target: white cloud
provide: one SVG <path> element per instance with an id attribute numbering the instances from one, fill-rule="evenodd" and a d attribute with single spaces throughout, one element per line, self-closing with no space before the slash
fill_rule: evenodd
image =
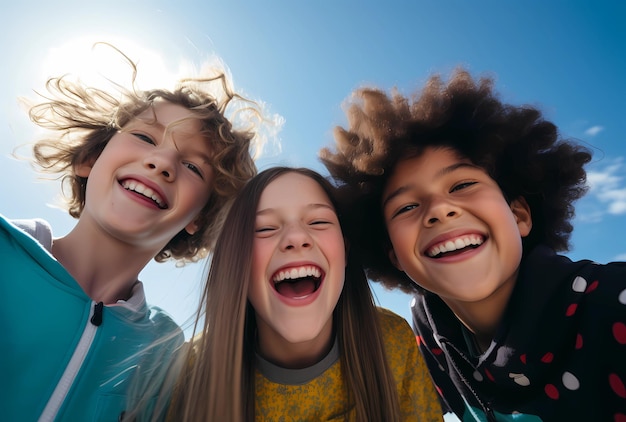
<path id="1" fill-rule="evenodd" d="M 626 261 L 626 253 L 623 253 L 616 256 L 615 255 L 614 261 Z"/>
<path id="2" fill-rule="evenodd" d="M 605 129 L 603 128 L 605 127 L 596 125 L 589 128 L 585 131 L 585 134 L 592 137 L 597 135 L 599 133 Z"/>
<path id="3" fill-rule="evenodd" d="M 603 191 L 611 188 L 618 185 L 621 178 L 613 174 L 618 170 L 619 170 L 619 166 L 613 166 L 607 167 L 601 171 L 587 171 L 587 182 L 592 192 L 597 191 Z"/>
<path id="4" fill-rule="evenodd" d="M 603 217 L 604 213 L 600 211 L 588 211 L 583 208 L 589 208 L 583 206 L 590 202 L 583 199 L 577 206 L 576 211 L 576 220 L 582 222 L 592 224 L 601 222 Z"/>
<path id="5" fill-rule="evenodd" d="M 603 168 L 595 170 L 591 170 L 587 172 L 587 181 L 590 188 L 589 194 L 595 197 L 601 204 L 605 204 L 606 208 L 601 212 L 616 215 L 626 214 L 626 186 L 624 186 L 624 182 L 626 174 L 626 168 L 623 158 L 619 158 Z"/>
<path id="6" fill-rule="evenodd" d="M 625 214 L 626 214 L 626 202 L 622 201 L 618 202 L 615 202 L 610 205 L 609 209 L 609 213 L 618 215 Z"/>
<path id="7" fill-rule="evenodd" d="M 608 211 L 612 214 L 621 214 L 626 213 L 626 188 L 622 189 L 617 189 L 609 190 L 598 195 L 598 198 L 602 201 L 609 202 L 609 207 Z"/>

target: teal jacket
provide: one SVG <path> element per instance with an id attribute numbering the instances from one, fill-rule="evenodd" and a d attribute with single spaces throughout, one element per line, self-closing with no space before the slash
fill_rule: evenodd
<path id="1" fill-rule="evenodd" d="M 158 308 L 147 306 L 141 282 L 136 285 L 131 299 L 107 307 L 90 299 L 65 269 L 50 255 L 51 233 L 48 225 L 42 220 L 21 221 L 21 225 L 31 225 L 32 233 L 36 233 L 42 244 L 0 215 L 0 419 L 4 421 L 118 421 L 127 407 L 127 390 L 134 376 L 140 372 L 141 385 L 158 387 L 173 351 L 185 341 L 182 332 L 167 314 Z M 160 338 L 164 338 L 157 347 L 145 348 Z"/>

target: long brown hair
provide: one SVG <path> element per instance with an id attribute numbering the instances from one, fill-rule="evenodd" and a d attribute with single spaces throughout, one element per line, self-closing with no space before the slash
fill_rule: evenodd
<path id="1" fill-rule="evenodd" d="M 254 421 L 254 378 L 255 374 L 254 355 L 256 324 L 254 312 L 247 298 L 251 269 L 252 246 L 257 207 L 263 190 L 274 180 L 285 173 L 297 173 L 311 178 L 323 188 L 333 204 L 341 221 L 341 214 L 337 207 L 333 186 L 322 176 L 310 169 L 283 167 L 276 167 L 261 172 L 247 183 L 233 203 L 217 242 L 203 295 L 194 333 L 198 333 L 188 353 L 181 356 L 189 363 L 178 379 L 169 414 L 177 420 L 194 421 L 220 420 L 233 421 Z M 333 316 L 341 356 L 340 360 L 347 396 L 354 406 L 356 420 L 396 421 L 400 419 L 400 407 L 395 381 L 387 361 L 375 304 L 367 279 L 349 252 L 345 283 Z M 198 328 L 203 319 L 204 325 Z"/>

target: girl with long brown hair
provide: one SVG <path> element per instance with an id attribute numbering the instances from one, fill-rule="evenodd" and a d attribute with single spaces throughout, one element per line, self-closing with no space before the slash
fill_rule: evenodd
<path id="1" fill-rule="evenodd" d="M 217 242 L 206 284 L 193 340 L 187 353 L 180 356 L 185 367 L 177 381 L 168 415 L 169 420 L 202 421 L 339 420 L 361 421 L 441 420 L 441 412 L 435 391 L 408 322 L 387 310 L 376 307 L 367 280 L 344 239 L 333 186 L 322 176 L 309 169 L 278 167 L 263 171 L 248 182 L 234 202 Z"/>

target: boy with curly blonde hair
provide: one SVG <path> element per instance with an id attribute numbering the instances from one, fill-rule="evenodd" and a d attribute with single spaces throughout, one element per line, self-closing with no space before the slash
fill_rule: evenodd
<path id="1" fill-rule="evenodd" d="M 78 221 L 67 235 L 54 239 L 49 225 L 43 220 L 9 220 L 0 216 L 0 259 L 2 263 L 0 322 L 4 334 L 0 346 L 3 359 L 0 364 L 3 418 L 10 420 L 117 420 L 138 404 L 126 399 L 133 378 L 156 392 L 172 352 L 185 341 L 181 330 L 163 310 L 147 305 L 139 274 L 150 260 L 197 260 L 211 250 L 225 214 L 237 191 L 257 172 L 251 153 L 255 135 L 253 127 L 235 128 L 227 116 L 227 106 L 243 101 L 247 113 L 257 105 L 233 93 L 224 74 L 203 78 L 181 79 L 175 89 L 121 89 L 115 93 L 91 86 L 65 76 L 48 80 L 43 101 L 29 108 L 31 119 L 39 126 L 53 131 L 53 135 L 34 144 L 34 159 L 43 170 L 61 175 L 68 195 L 68 210 Z M 139 387 L 135 399 L 146 400 Z M 136 65 L 120 52 L 136 73 Z"/>

